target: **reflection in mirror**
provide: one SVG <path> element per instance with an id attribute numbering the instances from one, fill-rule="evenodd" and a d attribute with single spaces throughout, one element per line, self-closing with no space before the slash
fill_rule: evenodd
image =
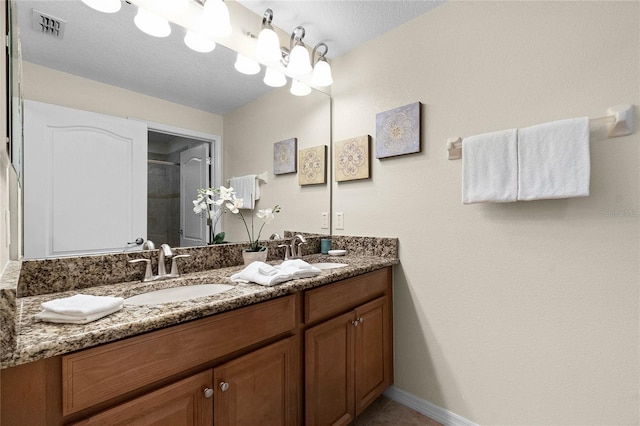
<path id="1" fill-rule="evenodd" d="M 294 229 L 320 233 L 329 231 L 320 229 L 320 213 L 330 211 L 330 184 L 300 187 L 296 175 L 273 175 L 273 143 L 293 137 L 298 138 L 298 149 L 330 144 L 330 98 L 325 94 L 314 91 L 312 95 L 301 98 L 290 95 L 287 88 L 273 89 L 262 83 L 262 73 L 254 76 L 239 74 L 233 68 L 234 52 L 220 45 L 212 52 L 205 54 L 191 51 L 183 44 L 184 30 L 174 25 L 171 36 L 160 40 L 141 33 L 133 24 L 134 8 L 125 2 L 120 12 L 113 14 L 101 14 L 76 1 L 24 1 L 17 2 L 23 52 L 23 83 L 25 99 L 123 118 L 134 118 L 148 124 L 150 130 L 147 159 L 174 164 L 146 163 L 148 187 L 144 230 L 140 233 L 133 231 L 112 251 L 135 250 L 126 244 L 141 236 L 146 239 L 154 235 L 156 247 L 165 242 L 173 245 L 188 245 L 175 225 L 196 216 L 191 210 L 176 214 L 176 207 L 166 207 L 162 197 L 178 199 L 175 187 L 180 152 L 199 144 L 202 140 L 190 143 L 176 141 L 176 134 L 193 133 L 210 137 L 209 146 L 213 158 L 208 185 L 218 186 L 233 176 L 268 172 L 268 183 L 262 187 L 262 198 L 256 207 L 262 209 L 277 203 L 284 208 L 277 220 L 265 227 L 262 237 L 266 239 L 271 233 Z M 66 22 L 62 40 L 34 30 L 33 21 L 42 12 Z M 247 241 L 235 223 L 225 218 L 221 223 L 230 236 L 227 241 Z M 152 190 L 151 181 L 155 171 L 174 185 L 163 192 Z M 29 199 L 28 177 L 25 172 L 25 209 L 39 202 Z M 51 229 L 37 233 L 37 238 L 51 239 Z M 157 132 L 172 134 L 163 142 L 158 142 Z M 154 221 L 167 223 L 153 229 L 149 226 Z M 151 213 L 163 213 L 163 219 L 152 219 Z M 105 251 L 98 247 L 94 250 L 83 250 L 82 254 Z M 91 197 L 91 203 L 101 203 L 101 196 Z M 195 198 L 194 194 L 181 194 L 189 201 Z M 57 256 L 78 254 L 72 249 Z M 77 210 L 83 209 L 79 196 Z M 89 177 L 98 180 L 102 176 L 95 174 Z M 83 220 L 92 221 L 90 215 L 86 214 Z M 25 220 L 25 235 L 30 231 Z M 89 178 L 78 175 L 77 180 Z"/>

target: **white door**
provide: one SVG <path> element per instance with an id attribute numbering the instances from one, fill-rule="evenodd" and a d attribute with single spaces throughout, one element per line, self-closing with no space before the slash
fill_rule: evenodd
<path id="1" fill-rule="evenodd" d="M 147 196 L 147 127 L 145 123 L 33 101 L 24 100 L 24 256 L 28 259 L 110 252 L 121 252 L 128 247 L 127 243 L 139 237 L 146 239 Z"/>
<path id="2" fill-rule="evenodd" d="M 192 201 L 196 199 L 197 195 L 197 190 L 203 188 L 208 188 L 210 185 L 209 171 L 210 167 L 208 163 L 209 151 L 209 144 L 205 143 L 186 150 L 180 153 L 180 195 L 181 199 L 180 216 L 180 246 L 184 247 L 189 246 L 202 246 L 207 244 L 208 240 L 208 229 L 205 212 L 199 215 L 194 213 L 193 208 L 194 206 Z"/>

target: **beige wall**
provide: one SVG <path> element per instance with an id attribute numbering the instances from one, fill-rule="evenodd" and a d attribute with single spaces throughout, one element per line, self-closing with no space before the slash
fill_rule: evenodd
<path id="1" fill-rule="evenodd" d="M 212 134 L 221 135 L 223 131 L 222 116 L 199 110 L 102 83 L 24 61 L 23 64 L 24 98 L 118 117 L 133 118 Z"/>
<path id="2" fill-rule="evenodd" d="M 9 227 L 6 225 L 5 212 L 9 210 L 10 196 L 10 173 L 12 173 L 10 160 L 5 149 L 4 142 L 0 146 L 0 275 L 9 260 L 10 247 L 7 243 L 7 235 L 10 231 Z M 0 84 L 0 99 L 4 99 L 0 104 L 0 117 L 4 117 L 0 121 L 0 135 L 6 135 L 7 131 L 7 123 L 5 119 L 7 112 L 7 90 L 5 82 L 7 77 L 6 72 L 6 55 L 0 55 L 0 73 L 2 84 Z M 6 20 L 5 5 L 3 1 L 0 5 L 0 34 L 6 34 Z"/>
<path id="3" fill-rule="evenodd" d="M 283 230 L 299 230 L 316 233 L 329 233 L 328 229 L 320 229 L 321 212 L 330 212 L 330 188 L 328 183 L 316 185 L 299 186 L 297 173 L 273 175 L 273 143 L 296 137 L 298 150 L 317 146 L 330 144 L 330 100 L 328 96 L 316 91 L 305 97 L 297 97 L 289 94 L 289 87 L 285 86 L 269 93 L 224 116 L 224 181 L 231 177 L 268 172 L 268 184 L 262 186 L 258 209 L 272 207 L 276 204 L 281 205 L 282 211 L 273 223 L 266 225 L 261 237 L 266 238 L 274 231 L 282 234 Z M 228 241 L 244 241 L 249 239 L 241 221 L 234 216 L 228 215 L 223 218 Z"/>
<path id="4" fill-rule="evenodd" d="M 455 2 L 447 3 L 333 61 L 333 141 L 369 133 L 375 138 L 375 113 L 417 101 L 423 102 L 422 154 L 372 161 L 372 180 L 334 185 L 334 211 L 344 211 L 345 234 L 399 236 L 401 265 L 395 269 L 395 375 L 397 387 L 481 424 L 639 424 L 639 412 L 639 160 L 640 130 L 628 137 L 606 140 L 601 130 L 592 134 L 591 194 L 589 198 L 465 206 L 461 204 L 461 161 L 446 160 L 446 139 L 583 115 L 602 117 L 610 105 L 634 103 L 639 117 L 639 2 Z"/>

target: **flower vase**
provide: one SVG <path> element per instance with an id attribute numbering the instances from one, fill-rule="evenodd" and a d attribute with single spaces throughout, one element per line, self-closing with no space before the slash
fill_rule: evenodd
<path id="1" fill-rule="evenodd" d="M 255 261 L 266 262 L 267 258 L 268 250 L 266 247 L 260 251 L 251 251 L 243 250 L 242 253 L 245 266 Z"/>

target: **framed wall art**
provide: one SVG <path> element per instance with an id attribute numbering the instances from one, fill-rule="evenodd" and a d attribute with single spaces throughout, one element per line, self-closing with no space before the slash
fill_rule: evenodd
<path id="1" fill-rule="evenodd" d="M 420 102 L 414 103 L 376 114 L 376 158 L 383 158 L 408 154 L 420 152 L 421 148 Z"/>
<path id="2" fill-rule="evenodd" d="M 327 146 L 324 145 L 314 147 L 300 150 L 299 153 L 299 182 L 300 186 L 326 183 L 326 156 Z"/>
<path id="3" fill-rule="evenodd" d="M 273 168 L 274 175 L 278 175 L 291 173 L 295 173 L 297 164 L 296 158 L 297 148 L 297 138 L 291 138 L 289 139 L 274 143 Z"/>
<path id="4" fill-rule="evenodd" d="M 335 142 L 334 147 L 334 162 L 335 166 L 334 171 L 336 182 L 364 179 L 370 178 L 370 166 L 369 155 L 370 135 L 365 135 Z"/>

